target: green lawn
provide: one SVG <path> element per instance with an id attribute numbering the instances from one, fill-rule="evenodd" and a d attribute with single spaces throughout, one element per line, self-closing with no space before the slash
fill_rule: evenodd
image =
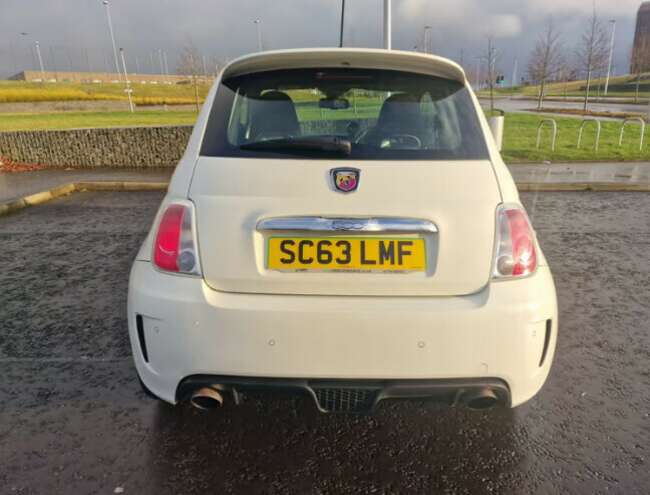
<path id="1" fill-rule="evenodd" d="M 620 122 L 603 122 L 599 152 L 593 152 L 595 128 L 592 123 L 585 128 L 581 150 L 576 148 L 580 119 L 570 118 L 556 118 L 558 126 L 558 140 L 555 153 L 550 151 L 550 129 L 546 127 L 542 134 L 542 145 L 540 150 L 535 150 L 537 126 L 543 117 L 535 115 L 512 113 L 506 115 L 503 156 L 507 163 L 550 161 L 619 161 L 650 160 L 650 136 L 646 136 L 647 141 L 642 152 L 638 150 L 639 130 L 638 125 L 630 125 L 626 130 L 625 139 L 622 147 L 618 147 L 618 138 L 620 130 Z M 0 131 L 134 126 L 146 126 L 192 124 L 197 116 L 194 112 L 168 111 L 136 111 L 135 113 L 123 112 L 72 112 L 44 114 L 0 114 Z M 343 112 L 347 118 L 361 118 L 373 116 L 374 104 L 359 102 L 356 113 L 353 108 Z M 312 119 L 320 116 L 320 110 L 304 107 L 298 111 L 302 118 Z"/>
<path id="2" fill-rule="evenodd" d="M 643 151 L 638 151 L 640 130 L 638 125 L 629 125 L 626 129 L 622 147 L 618 147 L 618 141 L 621 123 L 613 121 L 603 121 L 599 149 L 598 153 L 593 151 L 595 136 L 595 124 L 586 125 L 583 135 L 582 145 L 579 151 L 576 146 L 581 119 L 571 118 L 555 118 L 559 129 L 555 153 L 550 151 L 551 131 L 549 126 L 544 128 L 542 135 L 542 143 L 540 150 L 536 150 L 536 135 L 538 126 L 543 117 L 525 114 L 507 114 L 505 122 L 504 143 L 502 154 L 505 161 L 509 163 L 523 162 L 556 161 L 619 161 L 650 160 L 650 138 L 646 130 L 646 141 Z"/>
<path id="3" fill-rule="evenodd" d="M 44 114 L 40 113 L 28 114 L 24 113 L 16 114 L 0 114 L 0 131 L 31 130 L 43 130 L 100 127 L 145 126 L 193 124 L 197 113 L 190 111 L 145 111 L 139 110 L 133 113 L 127 112 L 64 112 Z"/>

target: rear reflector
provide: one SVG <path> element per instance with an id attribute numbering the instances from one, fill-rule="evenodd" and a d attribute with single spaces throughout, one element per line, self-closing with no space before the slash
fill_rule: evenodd
<path id="1" fill-rule="evenodd" d="M 493 278 L 516 277 L 526 276 L 535 272 L 537 265 L 537 258 L 534 234 L 527 215 L 520 205 L 500 205 L 497 210 L 497 224 L 495 258 L 493 274 Z"/>
<path id="2" fill-rule="evenodd" d="M 140 348 L 143 358 L 145 362 L 149 362 L 144 331 L 143 319 L 142 315 L 138 314 L 136 316 L 136 326 Z"/>
<path id="3" fill-rule="evenodd" d="M 552 326 L 552 322 L 551 318 L 546 320 L 545 334 L 545 338 L 542 352 L 539 365 L 540 367 L 543 366 L 544 362 L 546 358 L 550 342 Z"/>
<path id="4" fill-rule="evenodd" d="M 154 246 L 153 260 L 156 267 L 165 271 L 187 274 L 200 275 L 193 223 L 193 208 L 191 204 L 183 204 L 175 203 L 169 205 L 162 214 L 157 231 Z"/>

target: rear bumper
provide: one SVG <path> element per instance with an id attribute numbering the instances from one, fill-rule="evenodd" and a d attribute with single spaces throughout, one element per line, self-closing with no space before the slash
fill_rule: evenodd
<path id="1" fill-rule="evenodd" d="M 553 281 L 548 267 L 540 267 L 534 276 L 521 280 L 492 283 L 479 293 L 460 297 L 383 297 L 293 296 L 225 293 L 212 290 L 200 279 L 158 273 L 148 262 L 135 261 L 131 272 L 128 313 L 129 329 L 135 363 L 141 379 L 154 394 L 171 403 L 183 398 L 180 386 L 185 379 L 199 375 L 264 379 L 393 382 L 419 380 L 442 383 L 451 379 L 500 380 L 509 391 L 508 404 L 515 406 L 529 399 L 539 391 L 548 375 L 553 357 L 557 332 L 557 305 Z"/>

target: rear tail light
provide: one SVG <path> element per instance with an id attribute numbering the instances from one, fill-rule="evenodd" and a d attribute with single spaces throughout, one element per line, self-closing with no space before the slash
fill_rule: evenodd
<path id="1" fill-rule="evenodd" d="M 527 215 L 521 206 L 514 204 L 504 204 L 497 207 L 497 218 L 496 243 L 493 278 L 509 278 L 526 276 L 535 272 L 537 265 L 537 258 L 535 238 L 534 233 Z"/>
<path id="2" fill-rule="evenodd" d="M 196 238 L 194 234 L 194 210 L 191 203 L 173 203 L 166 207 L 159 222 L 154 245 L 153 261 L 156 267 L 165 271 L 183 274 L 200 275 L 199 261 L 196 246 Z"/>

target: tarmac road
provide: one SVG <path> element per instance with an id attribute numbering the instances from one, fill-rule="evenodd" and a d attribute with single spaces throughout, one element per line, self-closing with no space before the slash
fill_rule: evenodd
<path id="1" fill-rule="evenodd" d="M 125 303 L 129 266 L 160 202 L 161 193 L 82 193 L 0 217 L 0 494 L 116 493 L 135 494 L 197 493 L 451 493 L 648 494 L 650 486 L 650 193 L 527 193 L 522 195 L 555 274 L 560 304 L 560 335 L 554 366 L 546 386 L 536 398 L 518 409 L 475 412 L 420 403 L 383 404 L 374 416 L 320 415 L 308 402 L 250 399 L 241 406 L 228 405 L 219 411 L 204 414 L 187 406 L 171 407 L 149 399 L 140 390 L 131 360 L 125 320 Z"/>
<path id="2" fill-rule="evenodd" d="M 648 104 L 637 104 L 623 103 L 615 101 L 607 102 L 596 102 L 590 101 L 588 106 L 589 110 L 599 112 L 618 112 L 648 114 L 650 111 Z M 537 108 L 537 101 L 532 99 L 502 97 L 500 98 L 495 98 L 495 108 L 508 112 L 525 112 Z M 584 104 L 577 99 L 565 101 L 560 99 L 545 99 L 543 107 L 549 109 L 582 109 Z M 489 98 L 480 98 L 481 105 L 485 108 L 489 107 Z M 561 114 L 562 116 L 569 117 L 582 118 L 582 116 L 567 114 Z"/>

